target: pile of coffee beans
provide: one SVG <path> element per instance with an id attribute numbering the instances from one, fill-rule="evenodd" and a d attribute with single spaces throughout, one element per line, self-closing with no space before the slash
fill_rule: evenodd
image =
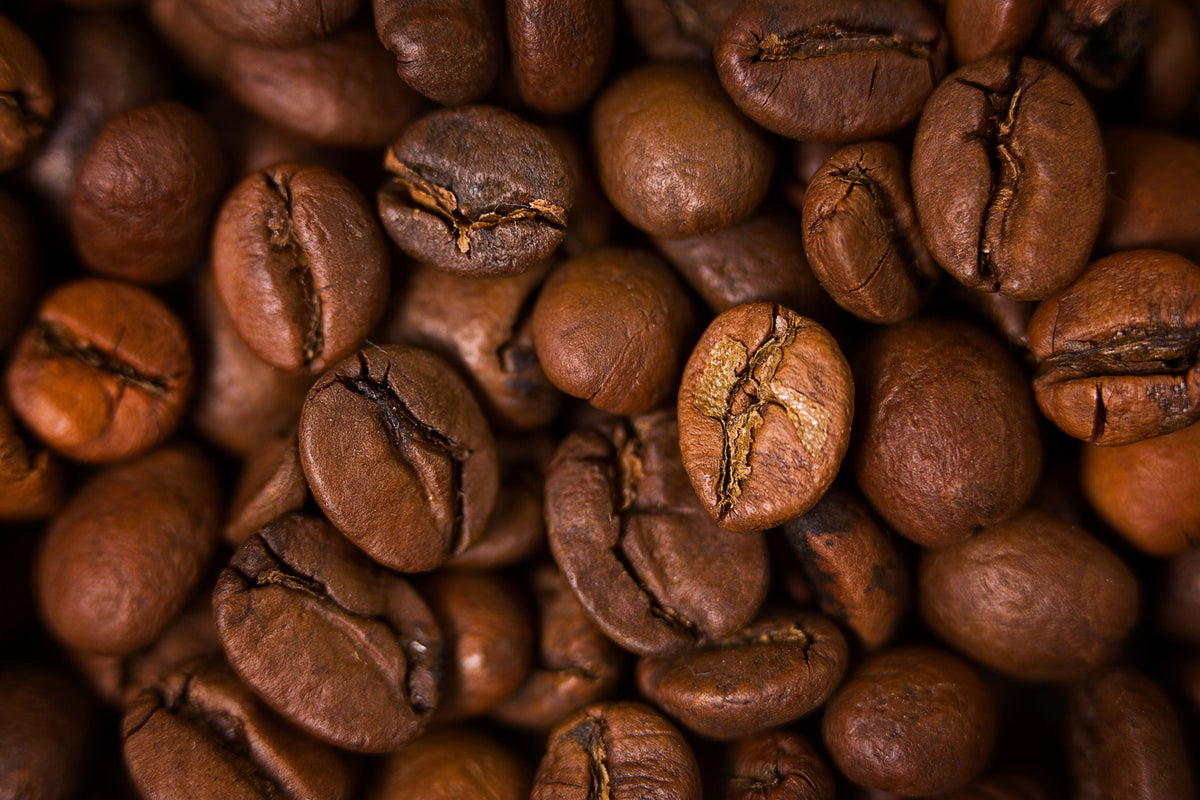
<path id="1" fill-rule="evenodd" d="M 0 5 L 0 799 L 37 800 L 833 800 L 1191 800 L 1200 783 L 1200 1 L 1176 0 L 43 0 Z"/>

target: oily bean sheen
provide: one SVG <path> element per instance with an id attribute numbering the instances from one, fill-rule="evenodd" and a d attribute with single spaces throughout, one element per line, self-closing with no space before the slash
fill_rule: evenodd
<path id="1" fill-rule="evenodd" d="M 821 729 L 825 747 L 842 774 L 862 786 L 907 797 L 936 795 L 963 787 L 981 772 L 991 756 L 996 734 L 995 700 L 978 672 L 962 660 L 940 650 L 923 646 L 912 646 L 883 651 L 869 658 L 846 682 L 827 706 Z"/>
<path id="2" fill-rule="evenodd" d="M 402 345 L 370 346 L 334 366 L 313 385 L 300 414 L 299 439 L 301 462 L 314 497 L 333 525 L 377 562 L 403 573 L 433 570 L 478 539 L 493 508 L 499 480 L 494 439 L 468 387 L 443 359 L 425 350 Z"/>
<path id="3" fill-rule="evenodd" d="M 309 43 L 329 36 L 349 23 L 360 5 L 360 0 L 250 0 L 190 0 L 199 14 L 218 31 L 232 39 L 249 44 L 270 48 L 286 48 Z"/>
<path id="4" fill-rule="evenodd" d="M 491 800 L 528 800 L 533 770 L 525 761 L 493 737 L 472 729 L 451 727 L 431 732 L 389 757 L 383 763 L 373 786 L 366 796 L 368 800 L 449 800 L 475 798 Z"/>
<path id="5" fill-rule="evenodd" d="M 947 0 L 946 5 L 946 26 L 955 60 L 961 65 L 993 55 L 1020 52 L 1037 30 L 1046 0 Z"/>
<path id="6" fill-rule="evenodd" d="M 112 281 L 91 279 L 66 283 L 46 296 L 33 322 L 16 345 L 5 378 L 13 410 L 43 441 L 67 457 L 86 462 L 110 462 L 142 453 L 165 440 L 178 425 L 194 382 L 194 365 L 188 337 L 181 321 L 164 303 L 145 290 Z"/>
<path id="7" fill-rule="evenodd" d="M 222 660 L 196 660 L 157 679 L 127 704 L 122 725 L 124 762 L 134 783 L 146 800 L 166 800 L 183 797 L 207 800 L 348 800 L 353 789 L 352 772 L 344 757 L 275 716 Z"/>
<path id="8" fill-rule="evenodd" d="M 965 322 L 919 318 L 878 330 L 862 346 L 855 360 L 855 378 L 859 398 L 858 437 L 851 463 L 859 488 L 890 526 L 904 536 L 924 546 L 938 546 L 967 538 L 977 527 L 997 522 L 1020 509 L 1032 493 L 1041 467 L 1042 449 L 1033 399 L 1027 381 L 1005 348 L 989 334 Z"/>
<path id="9" fill-rule="evenodd" d="M 702 797 L 700 772 L 693 752 L 679 731 L 656 712 L 638 703 L 622 702 L 588 706 L 564 720 L 550 733 L 545 752 L 535 776 L 531 800 L 643 800 L 698 800 Z"/>
<path id="10" fill-rule="evenodd" d="M 412 257 L 450 273 L 471 277 L 500 277 L 518 274 L 552 253 L 562 241 L 574 198 L 573 180 L 566 159 L 542 129 L 499 107 L 470 106 L 432 112 L 411 125 L 387 150 L 383 165 L 389 176 L 378 193 L 379 212 L 392 239 Z"/>
<path id="11" fill-rule="evenodd" d="M 218 631 L 227 657 L 238 674 L 265 701 L 288 720 L 330 744 L 362 752 L 390 752 L 421 734 L 438 702 L 442 663 L 442 634 L 428 606 L 404 579 L 371 563 L 321 518 L 290 515 L 276 519 L 241 545 L 218 579 L 212 596 Z"/>
<path id="12" fill-rule="evenodd" d="M 995 56 L 962 67 L 939 85 L 924 108 L 913 147 L 912 180 L 914 199 L 926 243 L 937 262 L 964 285 L 1024 300 L 1039 300 L 1066 286 L 1085 266 L 1100 227 L 1105 201 L 1105 158 L 1097 121 L 1081 91 L 1061 71 L 1037 59 Z"/>
<path id="13" fill-rule="evenodd" d="M 508 38 L 513 55 L 513 72 L 521 98 L 534 111 L 551 114 L 565 114 L 576 110 L 594 94 L 605 74 L 612 51 L 615 28 L 615 0 L 506 0 Z"/>
<path id="14" fill-rule="evenodd" d="M 795 519 L 817 503 L 835 477 L 847 448 L 854 409 L 854 389 L 849 368 L 835 340 L 824 328 L 784 307 L 767 303 L 751 303 L 729 309 L 716 318 L 701 337 L 685 367 L 678 403 L 681 449 L 688 476 L 707 512 L 723 527 L 734 532 L 764 529 Z"/>
<path id="15" fill-rule="evenodd" d="M 895 131 L 916 120 L 926 98 L 945 74 L 949 57 L 948 41 L 939 20 L 918 0 L 860 0 L 856 2 L 785 0 L 744 0 L 726 20 L 713 51 L 721 83 L 743 112 L 770 131 L 795 139 L 845 140 L 864 139 Z"/>
<path id="16" fill-rule="evenodd" d="M 722 800 L 833 800 L 835 793 L 834 777 L 824 759 L 806 739 L 788 729 L 776 729 L 744 737 L 732 744 L 729 754 L 729 774 Z"/>
<path id="17" fill-rule="evenodd" d="M 745 218 L 758 206 L 769 186 L 774 157 L 764 133 L 741 115 L 711 73 L 678 64 L 638 66 L 603 90 L 593 108 L 591 124 L 599 181 L 609 199 L 625 219 L 651 236 L 677 239 L 720 230 Z"/>
<path id="18" fill-rule="evenodd" d="M 920 566 L 920 608 L 927 625 L 951 645 L 988 667 L 1021 680 L 1067 682 L 1081 679 L 1114 661 L 1137 621 L 1139 610 L 1138 584 L 1133 574 L 1114 553 L 1086 532 L 1056 517 L 1028 509 L 1004 521 L 986 527 L 966 541 L 926 551 Z"/>
<path id="19" fill-rule="evenodd" d="M 713 739 L 732 739 L 795 721 L 819 708 L 840 684 L 848 662 L 848 647 L 845 637 L 831 620 L 817 613 L 772 608 L 731 636 L 706 640 L 693 649 L 668 657 L 641 657 L 635 673 L 641 694 L 690 730 Z"/>
<path id="20" fill-rule="evenodd" d="M 553 556 L 593 621 L 620 646 L 643 655 L 665 655 L 682 651 L 697 641 L 730 636 L 755 616 L 765 596 L 768 582 L 767 550 L 761 533 L 731 535 L 710 521 L 689 486 L 680 460 L 677 428 L 672 414 L 665 410 L 575 431 L 560 444 L 546 479 L 546 528 Z"/>
<path id="21" fill-rule="evenodd" d="M 55 636 L 72 648 L 96 653 L 122 655 L 148 646 L 180 612 L 200 580 L 216 548 L 220 500 L 216 472 L 201 451 L 171 447 L 98 471 L 75 495 L 49 526 L 36 564 L 36 589 L 42 616 Z"/>
<path id="22" fill-rule="evenodd" d="M 1029 348 L 1039 363 L 1033 386 L 1039 407 L 1062 431 L 1097 445 L 1121 445 L 1178 430 L 1200 420 L 1200 267 L 1180 256 L 1165 251 L 1141 250 L 1114 254 L 1093 263 L 1071 285 L 1041 303 L 1029 323 Z"/>
<path id="23" fill-rule="evenodd" d="M 442 105 L 453 106 L 477 100 L 492 86 L 499 70 L 500 52 L 499 13 L 493 0 L 373 0 L 375 25 L 380 41 L 395 55 L 397 74 L 414 90 Z"/>
<path id="24" fill-rule="evenodd" d="M 40 141 L 50 125 L 57 98 L 53 78 L 41 52 L 30 37 L 6 17 L 0 17 L 0 96 L 5 100 L 0 105 L 0 172 L 8 171 L 22 163 Z"/>
<path id="25" fill-rule="evenodd" d="M 923 243 L 908 182 L 907 166 L 896 146 L 883 142 L 869 142 L 847 147 L 835 152 L 812 177 L 805 194 L 803 213 L 804 249 L 817 279 L 838 305 L 870 323 L 892 323 L 915 315 L 931 291 L 939 271 Z"/>
<path id="26" fill-rule="evenodd" d="M 355 350 L 382 314 L 388 286 L 388 258 L 382 234 L 365 197 L 346 179 L 330 169 L 283 161 L 249 175 L 236 186 L 224 202 L 213 231 L 212 260 L 217 289 L 239 335 L 262 360 L 283 371 L 319 373 Z"/>

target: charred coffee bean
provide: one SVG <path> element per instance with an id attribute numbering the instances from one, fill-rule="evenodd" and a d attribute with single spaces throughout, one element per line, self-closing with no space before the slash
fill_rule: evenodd
<path id="1" fill-rule="evenodd" d="M 615 0 L 505 0 L 509 43 L 513 56 L 513 72 L 521 99 L 534 111 L 549 114 L 566 114 L 577 110 L 595 93 L 607 69 L 613 46 L 615 31 Z"/>
<path id="2" fill-rule="evenodd" d="M 14 665 L 8 662 L 0 674 L 0 705 L 5 711 L 0 725 L 0 790 L 7 798 L 26 800 L 68 800 L 77 796 L 86 782 L 91 752 L 95 752 L 98 736 L 93 736 L 95 704 L 80 685 L 60 669 L 48 669 L 41 665 Z"/>
<path id="3" fill-rule="evenodd" d="M 271 0 L 187 0 L 206 21 L 224 35 L 237 41 L 268 48 L 288 48 L 313 42 L 329 36 L 347 25 L 352 19 L 360 4 L 360 0 L 292 0 L 282 3 Z"/>
<path id="4" fill-rule="evenodd" d="M 1039 300 L 1066 286 L 1083 270 L 1099 231 L 1105 200 L 1105 157 L 1097 120 L 1081 92 L 1068 77 L 1049 64 L 1032 58 L 995 56 L 963 66 L 938 86 L 924 109 L 913 146 L 912 181 L 915 204 L 926 243 L 937 262 L 963 285 L 1026 300 Z"/>
<path id="5" fill-rule="evenodd" d="M 711 73 L 677 64 L 639 66 L 608 85 L 593 105 L 591 127 L 599 180 L 608 198 L 626 220 L 653 237 L 679 238 L 717 231 L 743 219 L 756 209 L 768 189 L 775 158 L 764 133 L 742 116 Z"/>
<path id="6" fill-rule="evenodd" d="M 173 101 L 131 109 L 109 120 L 100 131 L 79 166 L 68 218 L 75 248 L 86 267 L 100 275 L 147 284 L 161 284 L 179 277 L 198 263 L 208 238 L 210 218 L 224 183 L 224 161 L 212 127 L 192 109 Z"/>
<path id="7" fill-rule="evenodd" d="M 728 755 L 729 767 L 723 800 L 832 800 L 835 795 L 834 777 L 825 760 L 806 739 L 788 729 L 776 729 L 744 737 L 731 744 Z"/>
<path id="8" fill-rule="evenodd" d="M 41 544 L 35 575 L 38 601 L 42 616 L 53 635 L 72 649 L 122 656 L 147 646 L 180 613 L 208 567 L 217 544 L 220 501 L 216 470 L 202 451 L 171 446 L 97 472 L 53 519 Z"/>
<path id="9" fill-rule="evenodd" d="M 1147 45 L 1153 31 L 1155 3 L 1151 0 L 1047 0 L 1038 46 L 1041 51 L 1073 73 L 1085 85 L 1101 92 L 1112 91 L 1123 84 Z"/>
<path id="10" fill-rule="evenodd" d="M 762 530 L 795 519 L 814 505 L 829 487 L 846 452 L 854 409 L 854 389 L 848 365 L 833 337 L 822 326 L 784 307 L 764 302 L 733 307 L 715 318 L 694 348 L 685 368 L 677 405 L 684 466 L 698 497 L 712 518 L 729 531 Z"/>
<path id="11" fill-rule="evenodd" d="M 922 241 L 908 180 L 908 169 L 897 147 L 885 142 L 870 142 L 846 147 L 833 154 L 808 182 L 803 209 L 804 249 L 817 279 L 837 304 L 869 323 L 892 323 L 915 315 L 929 295 L 940 272 Z"/>
<path id="12" fill-rule="evenodd" d="M 770 2 L 766 0 L 746 0 L 739 4 L 723 25 L 713 53 L 722 84 L 741 111 L 767 129 L 790 138 L 844 141 L 881 136 L 916 121 L 923 103 L 947 70 L 950 49 L 941 23 L 920 0 L 861 0 L 851 3 L 834 0 Z"/>
<path id="13" fill-rule="evenodd" d="M 1011 54 L 1023 51 L 1033 35 L 1037 32 L 1046 0 L 946 0 L 946 26 L 955 60 L 960 64 L 966 64 L 992 55 Z"/>
<path id="14" fill-rule="evenodd" d="M 0 16 L 0 73 L 3 77 L 0 87 L 0 95 L 5 99 L 0 105 L 0 172 L 5 172 L 21 164 L 40 142 L 51 122 L 57 99 L 54 81 L 42 53 L 35 42 L 20 28 L 6 17 Z"/>
<path id="15" fill-rule="evenodd" d="M 411 125 L 386 151 L 384 165 L 388 178 L 377 194 L 380 215 L 391 238 L 412 257 L 450 273 L 471 277 L 503 277 L 519 274 L 552 253 L 562 241 L 573 203 L 574 185 L 565 158 L 541 128 L 500 107 L 470 106 L 432 112 Z"/>
<path id="16" fill-rule="evenodd" d="M 494 737 L 469 728 L 450 727 L 431 732 L 385 760 L 373 786 L 366 796 L 368 800 L 450 800 L 473 797 L 495 800 L 527 800 L 532 782 L 532 768 L 509 748 L 498 743 Z"/>
<path id="17" fill-rule="evenodd" d="M 275 716 L 226 664 L 218 658 L 190 662 L 158 678 L 126 705 L 122 725 L 124 760 L 132 780 L 143 797 L 155 799 L 177 797 L 248 800 L 283 798 L 290 800 L 347 800 L 352 796 L 353 774 L 346 758 Z"/>
<path id="18" fill-rule="evenodd" d="M 634 800 L 650 797 L 660 800 L 698 800 L 702 797 L 700 772 L 694 754 L 685 739 L 668 721 L 652 710 L 638 703 L 623 702 L 591 705 L 565 719 L 550 733 L 545 752 L 535 776 L 531 800 L 583 800 L 601 797 L 613 800 Z"/>
<path id="19" fill-rule="evenodd" d="M 493 508 L 499 480 L 494 438 L 467 386 L 443 359 L 425 350 L 401 345 L 365 348 L 328 371 L 312 386 L 301 413 L 299 432 L 300 459 L 313 496 L 335 527 L 379 563 L 403 573 L 435 570 L 451 556 L 464 551 L 481 533 Z"/>
<path id="20" fill-rule="evenodd" d="M 218 578 L 212 597 L 217 626 L 225 654 L 240 677 L 267 703 L 288 720 L 330 744 L 361 752 L 391 752 L 421 734 L 437 705 L 442 674 L 442 634 L 428 606 L 406 580 L 373 564 L 321 518 L 289 515 L 273 521 L 243 543 Z"/>
<path id="21" fill-rule="evenodd" d="M 263 361 L 285 371 L 319 373 L 356 350 L 382 314 L 388 286 L 388 256 L 380 229 L 365 198 L 346 178 L 326 168 L 295 163 L 279 163 L 244 178 L 225 199 L 213 230 L 212 261 L 217 289 L 240 336 Z"/>
<path id="22" fill-rule="evenodd" d="M 964 322 L 919 317 L 875 332 L 856 355 L 854 372 L 859 401 L 856 450 L 852 457 L 853 474 L 862 492 L 893 530 L 922 545 L 938 546 L 967 538 L 980 526 L 998 522 L 1021 508 L 1033 492 L 1042 464 L 1041 440 L 1031 391 L 1016 362 L 990 334 Z"/>
<path id="23" fill-rule="evenodd" d="M 1143 250 L 1113 254 L 1090 265 L 1071 285 L 1040 303 L 1028 327 L 1030 350 L 1038 361 L 1033 387 L 1039 407 L 1058 427 L 1073 436 L 1098 445 L 1121 445 L 1178 430 L 1200 420 L 1200 267 L 1178 255 L 1162 251 Z"/>
<path id="24" fill-rule="evenodd" d="M 596 626 L 625 649 L 648 656 L 678 653 L 700 640 L 730 636 L 755 616 L 768 587 L 767 549 L 761 533 L 730 534 L 712 522 L 690 488 L 680 458 L 678 429 L 673 413 L 664 410 L 574 431 L 561 443 L 546 479 L 546 520 L 551 552 Z"/>

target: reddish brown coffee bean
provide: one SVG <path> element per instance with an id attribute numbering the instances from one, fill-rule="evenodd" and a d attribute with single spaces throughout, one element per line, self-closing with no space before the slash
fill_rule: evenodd
<path id="1" fill-rule="evenodd" d="M 729 776 L 724 794 L 720 795 L 725 800 L 831 800 L 835 795 L 834 776 L 824 759 L 806 739 L 786 729 L 778 729 L 744 737 L 732 744 L 729 753 Z"/>
<path id="2" fill-rule="evenodd" d="M 1000 775 L 986 776 L 957 791 L 941 796 L 941 800 L 1050 800 L 1053 796 L 1043 783 L 1032 777 L 1017 773 L 1005 773 Z"/>
<path id="3" fill-rule="evenodd" d="M 1157 622 L 1160 629 L 1173 639 L 1194 644 L 1200 644 L 1200 547 L 1193 547 L 1173 557 L 1168 564 L 1166 573 L 1160 589 L 1161 594 L 1157 603 Z"/>
<path id="4" fill-rule="evenodd" d="M 181 611 L 207 567 L 217 545 L 220 499 L 215 468 L 200 451 L 174 447 L 160 449 L 140 458 L 105 468 L 89 480 L 52 521 L 41 547 L 35 573 L 38 602 L 44 621 L 58 640 L 75 649 L 119 656 L 148 646 Z"/>
<path id="5" fill-rule="evenodd" d="M 824 744 L 841 773 L 860 785 L 905 796 L 939 795 L 965 786 L 982 771 L 991 755 L 996 735 L 995 701 L 976 670 L 956 657 L 930 647 L 909 647 L 879 652 L 857 669 L 828 704 L 821 728 Z"/>
<path id="6" fill-rule="evenodd" d="M 23 162 L 42 138 L 50 124 L 56 103 L 56 93 L 54 82 L 41 51 L 30 37 L 6 17 L 0 17 L 0 72 L 3 76 L 0 88 L 7 100 L 0 109 L 0 172 L 8 171 Z"/>
<path id="7" fill-rule="evenodd" d="M 360 752 L 392 752 L 421 734 L 438 703 L 443 657 L 441 631 L 427 605 L 404 579 L 373 564 L 320 517 L 289 515 L 276 519 L 244 542 L 218 578 L 212 598 L 217 627 L 226 656 L 241 678 L 280 715 L 326 742 Z"/>
<path id="8" fill-rule="evenodd" d="M 81 686 L 60 670 L 41 666 L 15 666 L 8 664 L 0 673 L 0 705 L 4 710 L 4 720 L 0 728 L 0 785 L 8 797 L 35 800 L 67 800 L 78 796 L 88 777 L 89 752 L 95 750 L 99 737 L 91 735 L 95 713 L 93 703 Z"/>
<path id="9" fill-rule="evenodd" d="M 652 237 L 679 238 L 716 231 L 744 219 L 758 206 L 768 187 L 774 158 L 764 133 L 742 116 L 710 73 L 678 65 L 639 66 L 607 86 L 593 106 L 591 125 L 598 175 L 607 196 L 625 219 Z"/>
<path id="10" fill-rule="evenodd" d="M 1159 556 L 1176 554 L 1200 543 L 1200 424 L 1193 424 L 1177 432 L 1118 447 L 1083 446 L 1080 464 L 1080 479 L 1085 495 L 1097 513 L 1123 538 L 1144 552 Z"/>
<path id="11" fill-rule="evenodd" d="M 293 0 L 283 3 L 270 0 L 189 0 L 200 15 L 219 32 L 233 40 L 267 48 L 288 48 L 313 42 L 329 36 L 347 25 L 352 19 L 360 4 L 359 0 Z"/>
<path id="12" fill-rule="evenodd" d="M 561 151 L 567 162 L 573 177 L 575 188 L 575 197 L 571 221 L 565 232 L 561 252 L 567 256 L 575 256 L 609 245 L 613 239 L 618 220 L 618 215 L 599 186 L 595 168 L 581 135 L 562 125 L 553 124 L 546 127 L 546 133 Z"/>
<path id="13" fill-rule="evenodd" d="M 615 30 L 614 0 L 506 0 L 506 23 L 513 64 L 513 73 L 521 99 L 533 110 L 549 114 L 566 114 L 579 109 L 596 91 L 605 74 L 612 53 Z"/>
<path id="14" fill-rule="evenodd" d="M 1148 124 L 1167 128 L 1181 125 L 1200 84 L 1200 21 L 1193 6 L 1181 0 L 1153 0 L 1153 27 L 1143 55 L 1141 68 L 1130 83 L 1135 87 L 1139 119 Z"/>
<path id="15" fill-rule="evenodd" d="M 431 732 L 386 759 L 366 800 L 448 800 L 452 798 L 485 797 L 491 800 L 527 800 L 532 782 L 532 768 L 507 747 L 498 742 L 496 738 L 471 729 L 452 727 Z"/>
<path id="16" fill-rule="evenodd" d="M 625 248 L 606 248 L 569 259 L 557 267 L 542 287 L 532 312 L 532 335 L 538 358 L 548 380 L 564 393 L 586 400 L 596 408 L 619 414 L 646 412 L 664 403 L 676 389 L 684 351 L 693 320 L 693 305 L 670 268 L 650 252 Z"/>
<path id="17" fill-rule="evenodd" d="M 962 64 L 999 54 L 1010 54 L 1022 51 L 1036 32 L 1047 0 L 949 0 L 945 3 L 946 15 L 946 26 L 955 60 Z"/>
<path id="18" fill-rule="evenodd" d="M 1022 507 L 1033 491 L 1041 467 L 1042 447 L 1032 395 L 1019 367 L 1001 345 L 984 331 L 962 322 L 923 318 L 911 320 L 874 332 L 856 357 L 854 375 L 860 403 L 857 420 L 858 442 L 852 462 L 855 479 L 866 498 L 894 530 L 921 545 L 937 546 L 965 539 L 980 526 L 1000 521 Z"/>
<path id="19" fill-rule="evenodd" d="M 854 405 L 854 389 L 849 368 L 834 338 L 820 325 L 784 307 L 767 303 L 751 303 L 732 308 L 717 316 L 699 340 L 685 368 L 678 401 L 680 444 L 689 479 L 709 514 L 728 531 L 762 530 L 797 518 L 817 502 L 834 479 L 847 448 Z"/>
<path id="20" fill-rule="evenodd" d="M 570 170 L 560 151 L 540 128 L 501 108 L 490 106 L 472 106 L 431 112 L 409 127 L 385 152 L 384 167 L 390 175 L 377 194 L 380 215 L 391 238 L 412 257 L 450 273 L 471 277 L 505 277 L 521 273 L 553 252 L 563 239 L 573 203 L 574 189 Z"/>
<path id="21" fill-rule="evenodd" d="M 1042 52 L 1068 69 L 1085 85 L 1101 91 L 1112 91 L 1123 84 L 1147 45 L 1153 29 L 1154 4 L 1152 0 L 1048 0 L 1041 28 L 1039 47 Z"/>
<path id="22" fill-rule="evenodd" d="M 722 25 L 741 0 L 622 0 L 629 27 L 638 46 L 653 61 L 691 61 L 710 62 L 713 48 Z"/>
<path id="23" fill-rule="evenodd" d="M 1113 662 L 1137 621 L 1140 608 L 1138 581 L 1118 556 L 1085 531 L 1048 514 L 1027 509 L 1000 523 L 984 527 L 968 540 L 924 552 L 920 567 L 919 596 L 922 615 L 929 628 L 956 648 L 986 666 L 1021 680 L 1067 682 L 1083 679 Z"/>
<path id="24" fill-rule="evenodd" d="M 315 500 L 337 528 L 376 561 L 402 573 L 434 570 L 451 556 L 465 550 L 480 535 L 493 508 L 499 482 L 494 439 L 468 387 L 443 359 L 427 351 L 403 345 L 365 348 L 331 368 L 312 386 L 301 413 L 299 431 L 300 460 Z"/>
<path id="25" fill-rule="evenodd" d="M 67 457 L 88 462 L 116 461 L 144 452 L 167 438 L 177 426 L 193 387 L 194 369 L 188 336 L 177 316 L 157 298 L 142 289 L 110 281 L 80 280 L 61 286 L 44 299 L 33 323 L 18 342 L 6 374 L 7 391 L 15 412 L 42 440 Z"/>
<path id="26" fill-rule="evenodd" d="M 64 493 L 62 469 L 59 462 L 45 449 L 32 450 L 16 427 L 6 404 L 0 401 L 0 519 L 4 522 L 35 519 L 48 516 L 59 509 Z"/>
<path id="27" fill-rule="evenodd" d="M 711 739 L 733 739 L 799 720 L 821 706 L 841 683 L 849 660 L 846 638 L 832 621 L 820 614 L 771 608 L 733 635 L 705 640 L 692 649 L 669 657 L 643 657 L 637 662 L 636 677 L 641 694 L 687 728 Z"/>
<path id="28" fill-rule="evenodd" d="M 652 710 L 638 703 L 592 704 L 564 720 L 550 733 L 546 750 L 535 776 L 531 800 L 582 800 L 599 797 L 622 800 L 650 797 L 663 800 L 699 800 L 701 793 L 700 773 L 694 754 L 684 738 L 668 721 Z"/>
<path id="29" fill-rule="evenodd" d="M 364 196 L 345 178 L 330 169 L 296 163 L 279 163 L 246 177 L 227 195 L 213 229 L 212 262 L 217 289 L 240 336 L 258 356 L 271 365 L 286 371 L 319 373 L 356 350 L 382 314 L 388 286 L 388 257 L 381 231 Z"/>
<path id="30" fill-rule="evenodd" d="M 949 58 L 948 42 L 939 20 L 918 0 L 862 0 L 854 3 L 820 0 L 816 2 L 744 0 L 726 20 L 712 53 L 723 85 L 743 113 L 771 131 L 794 139 L 847 140 L 872 138 L 899 129 L 916 120 L 927 97 L 945 73 Z"/>
<path id="31" fill-rule="evenodd" d="M 1169 252 L 1145 250 L 1114 254 L 1093 263 L 1071 285 L 1041 303 L 1029 323 L 1030 350 L 1039 362 L 1033 385 L 1039 407 L 1062 431 L 1099 446 L 1126 444 L 1186 427 L 1200 418 L 1200 266 Z"/>
<path id="32" fill-rule="evenodd" d="M 235 547 L 267 523 L 283 514 L 300 510 L 308 497 L 308 487 L 300 462 L 296 430 L 288 434 L 264 439 L 246 458 L 226 515 L 223 533 L 225 542 Z"/>

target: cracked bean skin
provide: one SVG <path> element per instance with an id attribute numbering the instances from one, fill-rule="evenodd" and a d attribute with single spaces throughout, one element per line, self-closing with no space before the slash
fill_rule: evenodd
<path id="1" fill-rule="evenodd" d="M 659 714 L 646 706 L 635 702 L 590 704 L 564 720 L 549 734 L 545 752 L 535 775 L 531 800 L 640 800 L 699 800 L 702 796 L 700 771 L 693 751 L 678 730 Z"/>
<path id="2" fill-rule="evenodd" d="M 126 704 L 122 723 L 123 757 L 130 776 L 144 798 L 186 797 L 210 800 L 349 800 L 353 791 L 353 772 L 345 757 L 288 724 L 271 712 L 222 660 L 204 658 L 179 667 L 157 678 Z"/>
<path id="3" fill-rule="evenodd" d="M 911 170 L 914 201 L 927 247 L 939 264 L 963 285 L 1020 300 L 1041 300 L 1066 286 L 1083 270 L 1098 235 L 1105 202 L 1106 161 L 1098 123 L 1085 97 L 1068 77 L 1050 64 L 1031 58 L 995 56 L 963 66 L 939 85 L 924 108 L 914 142 Z"/>
<path id="4" fill-rule="evenodd" d="M 834 800 L 836 787 L 833 775 L 825 759 L 808 740 L 787 729 L 777 729 L 743 737 L 732 744 L 728 753 L 729 776 L 725 784 L 724 800 Z"/>
<path id="5" fill-rule="evenodd" d="M 494 437 L 467 385 L 439 355 L 406 345 L 368 346 L 331 368 L 311 387 L 300 415 L 299 440 L 301 463 L 313 496 L 332 524 L 377 562 L 400 572 L 432 571 L 480 537 L 494 504 L 500 480 Z"/>
<path id="6" fill-rule="evenodd" d="M 742 112 L 770 131 L 793 139 L 845 141 L 871 138 L 895 131 L 916 120 L 925 100 L 944 75 L 949 63 L 949 43 L 939 20 L 918 0 L 861 0 L 851 3 L 832 0 L 771 2 L 767 0 L 745 0 L 725 21 L 713 51 L 721 83 Z"/>
<path id="7" fill-rule="evenodd" d="M 1200 267 L 1183 257 L 1166 251 L 1142 250 L 1114 254 L 1092 263 L 1071 285 L 1039 304 L 1028 326 L 1029 348 L 1038 363 L 1032 386 L 1039 406 L 1045 415 L 1066 433 L 1095 445 L 1122 445 L 1179 430 L 1200 419 Z"/>
<path id="8" fill-rule="evenodd" d="M 699 640 L 729 636 L 754 617 L 765 598 L 769 577 L 766 546 L 762 534 L 730 535 L 708 517 L 689 486 L 679 456 L 678 430 L 670 410 L 662 410 L 573 432 L 560 444 L 547 476 L 546 495 L 547 532 L 552 555 L 593 622 L 619 646 L 642 655 L 665 655 L 682 651 Z"/>
<path id="9" fill-rule="evenodd" d="M 6 17 L 0 17 L 0 98 L 4 98 L 0 105 L 0 172 L 5 172 L 21 164 L 41 140 L 50 125 L 57 100 L 54 80 L 43 55 L 30 37 Z"/>
<path id="10" fill-rule="evenodd" d="M 685 368 L 677 405 L 683 461 L 689 478 L 705 509 L 718 524 L 730 531 L 761 530 L 788 522 L 809 510 L 829 488 L 847 450 L 854 409 L 854 389 L 849 366 L 832 336 L 822 326 L 780 305 L 752 302 L 729 309 L 717 317 L 700 338 Z"/>
<path id="11" fill-rule="evenodd" d="M 35 318 L 16 344 L 6 375 L 6 386 L 14 412 L 44 442 L 63 455 L 78 461 L 101 463 L 121 460 L 145 452 L 163 441 L 176 429 L 193 388 L 195 369 L 188 335 L 180 319 L 161 301 L 143 289 L 109 280 L 86 279 L 64 284 L 44 298 Z"/>
<path id="12" fill-rule="evenodd" d="M 282 371 L 317 374 L 355 351 L 382 315 L 389 282 L 388 257 L 383 237 L 368 202 L 348 180 L 330 169 L 283 161 L 247 176 L 233 189 L 223 204 L 213 230 L 212 264 L 217 290 L 240 337 L 263 361 Z"/>
<path id="13" fill-rule="evenodd" d="M 688 729 L 711 739 L 732 739 L 796 721 L 821 707 L 842 681 L 849 658 L 847 639 L 832 621 L 821 614 L 773 607 L 730 636 L 704 640 L 692 649 L 672 656 L 639 658 L 635 676 L 641 694 Z"/>
<path id="14" fill-rule="evenodd" d="M 218 578 L 212 596 L 217 628 L 225 654 L 238 675 L 269 705 L 289 721 L 330 744 L 359 752 L 391 752 L 418 736 L 427 725 L 437 705 L 442 674 L 442 633 L 428 606 L 405 579 L 370 562 L 322 518 L 288 514 L 273 521 L 243 543 Z"/>
<path id="15" fill-rule="evenodd" d="M 927 300 L 941 272 L 923 244 L 909 185 L 907 165 L 896 146 L 883 142 L 867 142 L 837 150 L 810 179 L 805 195 L 803 213 L 804 249 L 816 278 L 842 308 L 871 323 L 893 323 L 914 315 Z"/>
<path id="16" fill-rule="evenodd" d="M 389 235 L 409 256 L 450 273 L 470 277 L 501 277 L 519 274 L 552 253 L 563 240 L 574 197 L 573 179 L 564 156 L 541 128 L 497 107 L 480 105 L 433 111 L 412 124 L 386 151 L 383 165 L 389 175 L 377 195 L 380 216 Z"/>

